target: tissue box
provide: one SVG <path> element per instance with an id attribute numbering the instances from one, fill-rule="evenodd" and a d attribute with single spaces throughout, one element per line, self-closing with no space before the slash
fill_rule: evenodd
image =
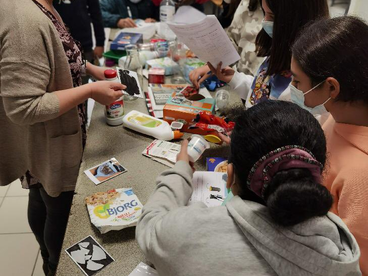
<path id="1" fill-rule="evenodd" d="M 190 125 L 192 125 L 193 121 L 199 112 L 203 111 L 212 114 L 214 110 L 215 106 L 215 100 L 212 98 L 207 98 L 197 101 L 190 101 L 183 97 L 177 97 L 175 92 L 169 99 L 165 105 L 163 111 L 163 119 L 169 123 L 176 121 L 183 122 L 184 125 L 181 131 L 204 135 L 208 134 L 208 132 L 197 128 L 195 129 L 188 129 Z"/>
<path id="2" fill-rule="evenodd" d="M 143 43 L 143 35 L 139 33 L 133 33 L 121 32 L 113 41 L 110 46 L 110 50 L 125 50 L 125 48 L 127 45 L 134 44 Z"/>

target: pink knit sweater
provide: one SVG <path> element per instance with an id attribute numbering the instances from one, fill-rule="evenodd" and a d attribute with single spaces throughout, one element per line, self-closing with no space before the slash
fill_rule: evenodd
<path id="1" fill-rule="evenodd" d="M 334 198 L 334 203 L 331 211 L 341 217 L 355 237 L 361 250 L 361 255 L 360 264 L 363 276 L 368 276 L 368 127 L 336 123 L 331 116 L 323 126 L 327 140 L 327 147 L 328 161 L 326 169 L 324 184 L 330 191 Z"/>

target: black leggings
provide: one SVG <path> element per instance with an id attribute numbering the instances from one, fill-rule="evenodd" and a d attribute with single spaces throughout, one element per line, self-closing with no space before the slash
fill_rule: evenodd
<path id="1" fill-rule="evenodd" d="M 42 256 L 44 263 L 48 265 L 51 270 L 56 270 L 61 250 L 68 219 L 74 192 L 73 191 L 61 193 L 58 197 L 52 197 L 47 194 L 45 190 L 42 188 L 30 188 L 28 207 L 28 222 L 40 246 Z"/>

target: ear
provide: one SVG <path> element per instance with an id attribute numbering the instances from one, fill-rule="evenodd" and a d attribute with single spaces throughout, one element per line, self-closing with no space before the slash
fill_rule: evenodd
<path id="1" fill-rule="evenodd" d="M 227 167 L 227 174 L 228 176 L 226 186 L 227 189 L 230 189 L 235 181 L 235 177 L 234 168 L 232 163 L 229 163 Z"/>
<path id="2" fill-rule="evenodd" d="M 338 81 L 334 78 L 332 77 L 328 77 L 325 82 L 328 86 L 329 91 L 330 95 L 330 96 L 334 101 L 339 94 L 340 92 L 340 85 Z"/>

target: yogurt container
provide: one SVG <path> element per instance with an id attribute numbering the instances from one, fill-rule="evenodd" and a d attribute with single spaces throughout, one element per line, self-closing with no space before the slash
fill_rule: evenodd
<path id="1" fill-rule="evenodd" d="M 210 148 L 210 145 L 202 136 L 198 135 L 193 135 L 192 134 L 191 139 L 188 144 L 187 153 L 188 151 L 189 158 L 191 162 L 195 162 L 198 160 L 205 150 Z"/>

